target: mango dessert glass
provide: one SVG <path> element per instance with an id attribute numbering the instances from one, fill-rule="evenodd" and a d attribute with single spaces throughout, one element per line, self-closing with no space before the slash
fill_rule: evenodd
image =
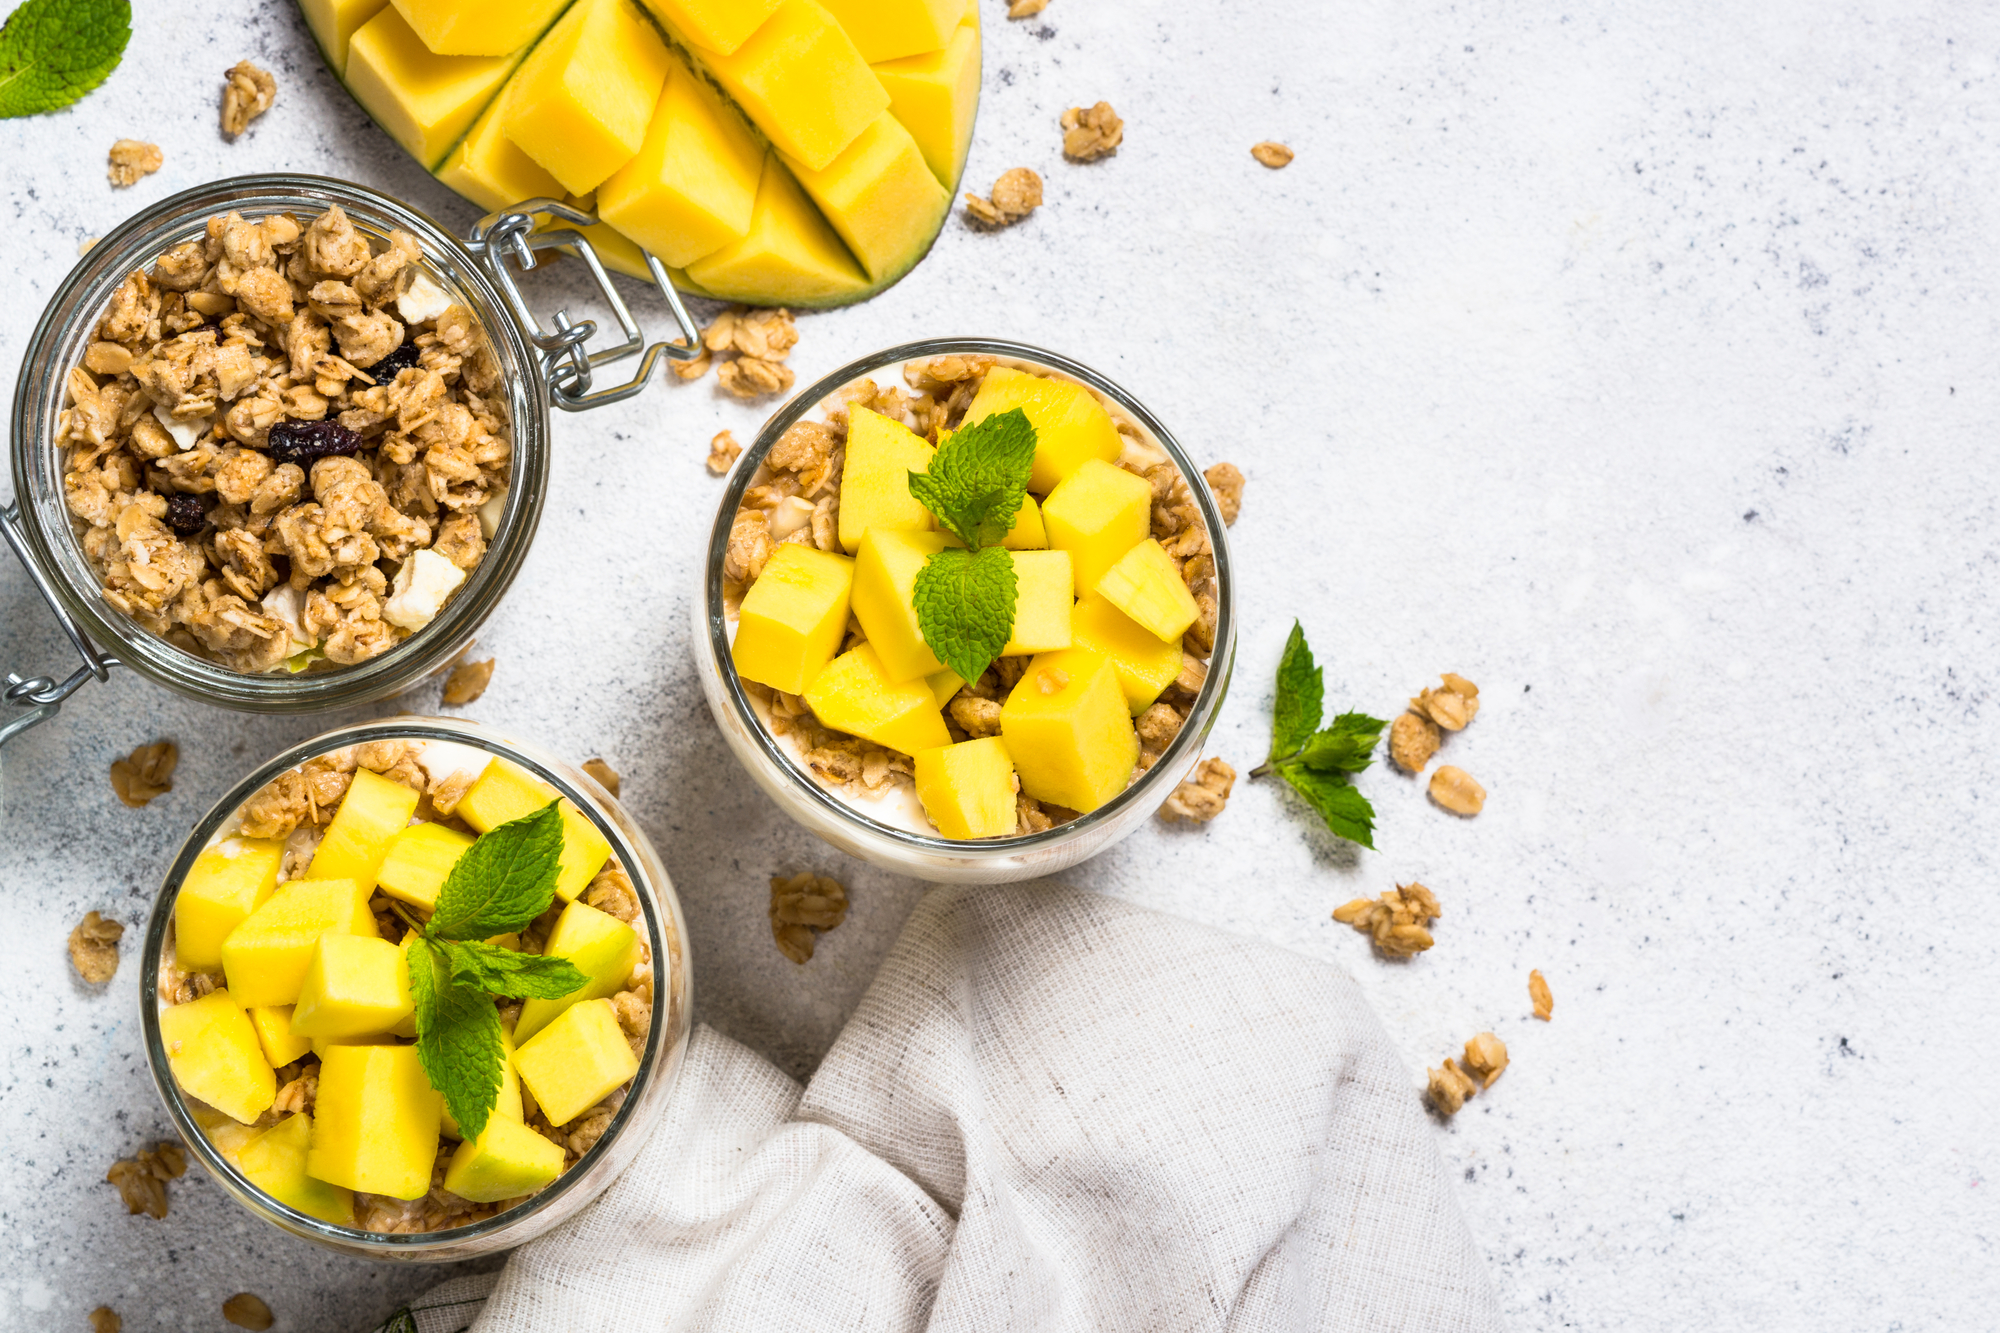
<path id="1" fill-rule="evenodd" d="M 832 373 L 777 410 L 738 461 L 713 524 L 692 634 L 698 670 L 711 713 L 744 768 L 790 817 L 839 849 L 891 870 L 944 882 L 1006 882 L 1059 872 L 1110 846 L 1150 817 L 1195 764 L 1226 690 L 1234 649 L 1233 582 L 1222 517 L 1201 473 L 1164 425 L 1125 391 L 1085 365 L 1031 345 L 956 337 L 895 346 Z M 930 371 L 967 366 L 1048 420 L 1028 500 L 1007 539 L 1019 587 L 1002 704 L 988 694 L 1005 734 L 958 724 L 964 682 L 937 667 L 911 617 L 885 613 L 932 551 L 954 542 L 929 526 L 897 484 L 926 466 L 925 419 L 965 395 Z M 1159 540 L 1159 506 L 1194 510 L 1214 566 L 1201 597 L 1203 654 L 1176 641 L 1192 598 Z M 758 613 L 748 594 L 773 579 L 806 632 L 758 625 L 760 655 L 772 644 L 785 662 L 751 665 L 737 639 Z M 838 488 L 794 457 L 808 441 L 792 429 L 831 414 L 848 417 L 837 449 L 824 460 Z M 1067 403 L 1118 433 L 1086 456 L 1050 458 L 1049 441 L 1075 451 L 1061 422 Z M 785 471 L 820 484 L 770 504 L 772 481 Z M 763 509 L 770 545 L 737 529 L 744 506 Z M 801 740 L 816 729 L 847 741 L 853 762 Z M 1143 716 L 1170 697 L 1175 729 L 1167 740 Z M 918 433 L 863 407 L 879 399 L 918 424 Z M 792 655 L 800 658 L 799 680 L 777 683 Z M 765 557 L 746 580 L 745 549 Z M 1024 795 L 1021 820 L 1010 820 L 1011 800 Z M 1133 620 L 1158 619 L 1154 636 Z M 1029 672 L 1041 691 L 1018 689 Z"/>
<path id="2" fill-rule="evenodd" d="M 548 752 L 463 721 L 406 717 L 339 728 L 290 749 L 247 776 L 196 824 L 168 872 L 148 926 L 142 964 L 156 985 L 142 999 L 143 1034 L 154 1082 L 191 1155 L 249 1211 L 289 1233 L 350 1254 L 407 1262 L 446 1262 L 515 1247 L 573 1215 L 611 1184 L 658 1122 L 677 1077 L 689 1030 L 690 984 L 684 924 L 672 884 L 646 836 L 598 782 Z M 392 938 L 429 901 L 475 836 L 560 798 L 565 846 L 550 912 L 502 944 L 567 957 L 589 981 L 569 998 L 501 1004 L 506 1065 L 488 1130 L 466 1143 L 417 1062 L 404 953 Z"/>

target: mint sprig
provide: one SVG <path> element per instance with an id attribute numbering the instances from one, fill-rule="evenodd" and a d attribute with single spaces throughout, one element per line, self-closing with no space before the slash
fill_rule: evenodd
<path id="1" fill-rule="evenodd" d="M 1337 716 L 1331 726 L 1321 730 L 1324 690 L 1323 671 L 1315 662 L 1300 625 L 1295 620 L 1278 667 L 1271 750 L 1266 763 L 1251 771 L 1252 778 L 1276 772 L 1314 808 L 1334 835 L 1372 849 L 1373 809 L 1367 798 L 1350 784 L 1350 775 L 1368 768 L 1386 721 L 1351 711 Z"/>
<path id="2" fill-rule="evenodd" d="M 982 419 L 953 433 L 938 447 L 926 473 L 909 473 L 909 492 L 964 544 L 964 549 L 947 549 L 929 556 L 913 587 L 913 604 L 924 640 L 938 659 L 966 681 L 977 681 L 1010 639 L 1019 587 L 1011 556 L 1000 546 L 1023 505 L 1037 442 L 1035 427 L 1018 407 Z"/>
<path id="3" fill-rule="evenodd" d="M 119 64 L 131 34 L 130 0 L 27 0 L 11 12 L 0 32 L 0 118 L 16 118 L 67 107 L 101 84 Z"/>

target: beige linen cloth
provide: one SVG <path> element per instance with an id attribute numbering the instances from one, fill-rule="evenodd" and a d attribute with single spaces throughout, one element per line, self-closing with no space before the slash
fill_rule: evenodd
<path id="1" fill-rule="evenodd" d="M 1035 887 L 936 888 L 923 900 L 848 1026 L 803 1090 L 743 1045 L 698 1028 L 664 1122 L 626 1173 L 580 1217 L 515 1253 L 501 1275 L 455 1280 L 413 1304 L 419 1333 L 574 1333 L 931 1330 L 1053 1333 L 1158 1330 L 1402 1330 L 1453 1333 L 1502 1327 L 1482 1261 L 1457 1208 L 1414 1083 L 1349 977 L 1303 956 L 1087 892 Z"/>

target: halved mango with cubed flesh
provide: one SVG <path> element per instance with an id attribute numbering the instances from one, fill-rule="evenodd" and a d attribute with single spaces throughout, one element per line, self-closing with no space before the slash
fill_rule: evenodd
<path id="1" fill-rule="evenodd" d="M 855 561 L 789 541 L 779 545 L 741 602 L 737 632 L 731 651 L 737 673 L 745 679 L 791 694 L 799 694 L 834 657 L 846 632 Z"/>
<path id="2" fill-rule="evenodd" d="M 283 885 L 228 936 L 222 947 L 222 965 L 229 988 L 241 1004 L 251 1006 L 295 1004 L 320 935 L 330 931 L 376 938 L 378 931 L 368 904 L 370 890 L 351 880 L 296 880 Z"/>
<path id="3" fill-rule="evenodd" d="M 404 827 L 390 843 L 376 876 L 376 887 L 389 896 L 428 911 L 434 907 L 436 898 L 453 867 L 474 842 L 473 836 L 441 824 L 422 822 Z"/>
<path id="4" fill-rule="evenodd" d="M 689 264 L 686 273 L 704 292 L 716 298 L 764 304 L 809 305 L 840 304 L 860 298 L 871 289 L 866 275 L 776 156 L 766 156 L 749 232 L 740 240 Z"/>
<path id="5" fill-rule="evenodd" d="M 826 166 L 817 170 L 787 156 L 786 164 L 874 282 L 888 281 L 908 270 L 923 256 L 951 200 L 930 170 L 909 131 L 886 109 Z"/>
<path id="6" fill-rule="evenodd" d="M 428 169 L 437 167 L 480 112 L 499 90 L 518 62 L 520 53 L 492 57 L 439 55 L 431 52 L 394 7 L 383 9 L 352 34 L 343 78 L 358 101 L 393 139 Z"/>
<path id="7" fill-rule="evenodd" d="M 390 0 L 428 50 L 440 55 L 497 56 L 513 53 L 541 34 L 565 7 L 569 0 Z"/>
<path id="8" fill-rule="evenodd" d="M 508 92 L 503 124 L 506 135 L 575 195 L 594 190 L 640 150 L 672 59 L 658 34 L 630 0 L 577 0 L 526 60 Z"/>
<path id="9" fill-rule="evenodd" d="M 862 643 L 834 660 L 807 688 L 804 697 L 816 716 L 826 725 L 906 754 L 950 743 L 950 737 L 929 684 L 922 675 L 896 683 L 887 676 L 871 643 Z"/>
<path id="10" fill-rule="evenodd" d="M 1037 432 L 1037 446 L 1029 484 L 1030 489 L 1045 496 L 1089 460 L 1112 461 L 1119 457 L 1124 446 L 1112 418 L 1095 396 L 1081 385 L 1036 375 L 1006 366 L 995 366 L 989 371 L 968 409 L 961 427 L 1014 408 L 1021 408 Z"/>
<path id="11" fill-rule="evenodd" d="M 372 891 L 390 846 L 408 825 L 422 793 L 363 768 L 355 771 L 352 780 L 307 869 L 314 879 L 350 879 Z"/>
<path id="12" fill-rule="evenodd" d="M 312 1052 L 310 1037 L 294 1034 L 291 1029 L 294 1005 L 258 1006 L 246 1010 L 266 1059 L 275 1069 L 292 1063 Z"/>
<path id="13" fill-rule="evenodd" d="M 745 236 L 749 232 L 765 151 L 751 130 L 704 81 L 678 62 L 672 62 L 640 149 L 598 188 L 597 215 L 670 266 L 682 267 Z"/>
<path id="14" fill-rule="evenodd" d="M 935 516 L 910 493 L 909 474 L 927 472 L 935 451 L 929 443 L 902 424 L 864 407 L 851 407 L 840 494 L 839 539 L 843 548 L 852 555 L 868 532 L 876 528 L 926 532 L 935 529 Z"/>
<path id="15" fill-rule="evenodd" d="M 1041 507 L 1050 545 L 1071 554 L 1076 593 L 1079 597 L 1096 592 L 1099 579 L 1133 547 L 1149 537 L 1152 495 L 1150 486 L 1144 479 L 1098 459 L 1088 459 L 1049 495 Z"/>
<path id="16" fill-rule="evenodd" d="M 496 212 L 533 198 L 563 196 L 562 185 L 504 134 L 503 114 L 507 98 L 504 91 L 483 113 L 435 171 L 438 180 L 485 210 Z"/>
<path id="17" fill-rule="evenodd" d="M 918 752 L 914 757 L 914 786 L 928 816 L 946 838 L 960 839 L 982 838 L 1011 835 L 1017 830 L 1016 795 L 1013 782 L 1014 766 L 1002 737 L 986 737 Z"/>
<path id="18" fill-rule="evenodd" d="M 1071 611 L 1074 599 L 1070 553 L 1060 550 L 1010 551 L 1016 577 L 1016 599 L 1009 639 L 1002 650 L 1002 656 L 1019 656 L 1069 648 L 1072 642 Z"/>
<path id="19" fill-rule="evenodd" d="M 512 1064 L 515 1050 L 514 1030 L 503 1022 L 501 1029 L 502 1043 L 502 1079 L 492 1112 L 493 1118 L 505 1118 L 518 1123 L 525 1121 L 525 1112 L 518 1075 Z M 460 1129 L 447 1104 L 444 1108 L 441 1120 L 441 1133 L 450 1138 L 459 1139 L 463 1137 Z"/>
<path id="20" fill-rule="evenodd" d="M 443 1099 L 426 1078 L 414 1046 L 336 1044 L 327 1048 L 322 1058 L 306 1167 L 311 1176 L 337 1186 L 402 1199 L 416 1199 L 428 1192 L 437 1151 Z"/>
<path id="21" fill-rule="evenodd" d="M 1048 540 L 1040 505 L 1032 494 L 1023 496 L 1023 502 L 1014 522 L 1002 543 L 1006 549 L 1018 551 L 1046 549 L 1050 544 Z"/>
<path id="22" fill-rule="evenodd" d="M 555 790 L 507 759 L 497 757 L 459 802 L 453 813 L 482 834 L 541 808 L 557 797 Z M 603 867 L 611 851 L 609 841 L 581 811 L 564 797 L 559 808 L 563 829 L 563 841 L 556 888 L 557 895 L 567 902 L 575 899 Z"/>
<path id="23" fill-rule="evenodd" d="M 228 990 L 218 990 L 188 1003 L 171 1006 L 159 1012 L 160 1031 L 172 1075 L 183 1092 L 245 1124 L 257 1119 L 274 1102 L 276 1091 L 275 1074 L 260 1045 L 255 1029 L 237 999 Z"/>
<path id="24" fill-rule="evenodd" d="M 329 932 L 318 940 L 294 1009 L 291 1032 L 301 1037 L 341 1038 L 385 1032 L 412 1014 L 414 1006 L 408 975 L 407 950 L 382 939 Z"/>
<path id="25" fill-rule="evenodd" d="M 1092 594 L 1076 602 L 1072 614 L 1074 646 L 1102 654 L 1113 664 L 1132 716 L 1142 714 L 1177 677 L 1184 663 L 1180 641 L 1167 642 L 1129 617 L 1100 595 Z"/>
<path id="26" fill-rule="evenodd" d="M 933 554 L 956 542 L 945 533 L 874 528 L 862 540 L 855 559 L 851 607 L 887 679 L 899 683 L 936 673 L 944 666 L 923 638 L 912 600 L 916 577 Z"/>
<path id="27" fill-rule="evenodd" d="M 738 49 L 778 8 L 780 0 L 646 0 L 647 6 L 664 25 L 688 44 L 703 51 L 727 55 Z"/>
<path id="28" fill-rule="evenodd" d="M 1096 581 L 1096 591 L 1134 621 L 1165 642 L 1176 644 L 1199 616 L 1199 609 L 1171 559 L 1157 540 L 1150 537 L 1136 544 Z"/>
<path id="29" fill-rule="evenodd" d="M 965 0 L 821 0 L 847 33 L 865 60 L 874 63 L 941 49 L 959 24 L 966 7 Z"/>
<path id="30" fill-rule="evenodd" d="M 564 908 L 543 949 L 546 956 L 566 958 L 589 978 L 584 987 L 558 998 L 531 997 L 524 1002 L 515 1030 L 516 1041 L 526 1042 L 574 1004 L 615 994 L 622 989 L 641 958 L 641 943 L 636 930 L 621 920 L 581 902 L 573 902 Z"/>
<path id="31" fill-rule="evenodd" d="M 444 1189 L 476 1203 L 493 1203 L 534 1193 L 554 1180 L 564 1169 L 565 1149 L 520 1122 L 495 1115 L 490 1117 L 478 1138 L 462 1142 L 450 1160 L 443 1182 Z"/>
<path id="32" fill-rule="evenodd" d="M 1139 751 L 1137 735 L 1115 670 L 1107 658 L 1085 650 L 1073 649 L 1034 657 L 1002 707 L 1001 733 L 1027 796 L 1082 812 L 1096 809 L 1124 790 L 1133 774 Z"/>
<path id="33" fill-rule="evenodd" d="M 784 0 L 771 15 L 734 53 L 704 53 L 703 62 L 720 87 L 743 108 L 779 151 L 813 171 L 825 168 L 888 107 L 889 98 L 846 32 L 816 0 Z"/>
<path id="34" fill-rule="evenodd" d="M 307 1114 L 294 1114 L 259 1134 L 236 1150 L 231 1159 L 248 1182 L 279 1202 L 309 1216 L 340 1226 L 354 1226 L 352 1191 L 317 1179 L 308 1173 L 306 1163 L 311 1141 L 312 1121 Z"/>
<path id="35" fill-rule="evenodd" d="M 300 0 L 300 8 L 319 47 L 337 76 L 344 74 L 352 34 L 387 6 L 389 0 Z"/>
<path id="36" fill-rule="evenodd" d="M 969 18 L 956 29 L 943 49 L 875 64 L 870 66 L 890 98 L 890 112 L 908 129 L 934 176 L 948 189 L 955 189 L 968 155 L 979 97 L 981 40 L 977 23 Z"/>
<path id="37" fill-rule="evenodd" d="M 532 1038 L 523 1041 L 513 1060 L 525 1088 L 535 1099 L 550 1124 L 560 1128 L 636 1075 L 639 1063 L 628 1044 L 609 999 L 596 999 L 571 1006 Z"/>
<path id="38" fill-rule="evenodd" d="M 231 837 L 204 850 L 189 869 L 174 900 L 175 954 L 178 966 L 184 970 L 213 972 L 221 967 L 221 946 L 231 931 L 267 900 L 275 887 L 285 845 L 279 840 L 259 840 Z"/>

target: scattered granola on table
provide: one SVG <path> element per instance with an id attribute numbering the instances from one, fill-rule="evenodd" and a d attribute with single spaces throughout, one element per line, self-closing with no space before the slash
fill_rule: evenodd
<path id="1" fill-rule="evenodd" d="M 1486 794 L 1485 789 L 1463 770 L 1453 765 L 1443 765 L 1433 774 L 1429 786 L 1429 794 L 1438 805 L 1455 814 L 1466 817 L 1474 816 L 1482 812 Z"/>
<path id="2" fill-rule="evenodd" d="M 180 1177 L 186 1171 L 185 1150 L 178 1142 L 164 1141 L 149 1149 L 142 1149 L 131 1158 L 118 1160 L 107 1172 L 106 1180 L 115 1186 L 132 1216 L 143 1213 L 155 1220 L 163 1220 L 168 1214 L 167 1182 Z"/>
<path id="3" fill-rule="evenodd" d="M 1361 898 L 1349 902 L 1334 911 L 1332 919 L 1371 936 L 1374 946 L 1389 957 L 1407 958 L 1432 947 L 1434 940 L 1429 928 L 1431 922 L 1441 916 L 1441 908 L 1434 894 L 1421 884 L 1413 882 L 1382 893 L 1378 899 Z"/>
<path id="4" fill-rule="evenodd" d="M 1412 774 L 1421 772 L 1438 750 L 1440 742 L 1439 728 L 1429 717 L 1407 711 L 1396 718 L 1390 729 L 1390 757 L 1397 766 Z"/>
<path id="5" fill-rule="evenodd" d="M 1061 118 L 1064 156 L 1075 162 L 1091 162 L 1115 153 L 1122 142 L 1124 124 L 1108 102 L 1100 101 L 1088 108 L 1072 107 L 1064 112 Z"/>
<path id="6" fill-rule="evenodd" d="M 163 164 L 163 154 L 157 145 L 132 139 L 118 139 L 109 150 L 107 175 L 111 185 L 121 188 L 129 187 L 144 177 L 158 171 Z"/>
<path id="7" fill-rule="evenodd" d="M 1461 730 L 1475 718 L 1479 709 L 1479 688 L 1463 676 L 1448 672 L 1442 674 L 1443 688 L 1436 691 L 1427 687 L 1410 700 L 1410 710 L 1429 719 L 1443 729 L 1454 732 Z"/>
<path id="8" fill-rule="evenodd" d="M 223 134 L 231 140 L 242 134 L 251 122 L 269 109 L 274 102 L 277 88 L 275 77 L 247 60 L 241 60 L 226 72 L 220 112 L 220 123 Z"/>
<path id="9" fill-rule="evenodd" d="M 711 438 L 706 465 L 711 474 L 718 476 L 726 475 L 742 452 L 742 447 L 731 431 L 725 429 Z"/>
<path id="10" fill-rule="evenodd" d="M 1282 169 L 1294 160 L 1295 154 L 1287 145 L 1273 141 L 1262 141 L 1252 146 L 1250 152 L 1254 159 L 1265 167 L 1273 170 Z"/>
<path id="11" fill-rule="evenodd" d="M 849 906 L 845 888 L 830 877 L 802 872 L 790 877 L 772 877 L 769 882 L 771 894 L 769 917 L 774 938 L 780 951 L 794 963 L 802 965 L 814 956 L 818 934 L 837 928 L 844 920 Z"/>
<path id="12" fill-rule="evenodd" d="M 249 1293 L 237 1293 L 223 1302 L 221 1309 L 223 1317 L 231 1324 L 260 1333 L 272 1327 L 274 1316 L 268 1304 L 258 1297 Z"/>
<path id="13" fill-rule="evenodd" d="M 1222 812 L 1231 793 L 1236 776 L 1234 768 L 1218 757 L 1211 757 L 1201 762 L 1189 779 L 1179 784 L 1162 805 L 1158 814 L 1163 821 L 1171 823 L 1183 821 L 1206 824 Z"/>
<path id="14" fill-rule="evenodd" d="M 677 376 L 685 381 L 699 379 L 713 364 L 719 385 L 734 397 L 749 400 L 789 390 L 795 381 L 794 372 L 783 362 L 799 338 L 795 321 L 789 310 L 730 306 L 722 311 L 702 333 L 703 353 L 692 361 L 671 363 Z M 719 439 L 711 442 L 710 468 L 714 472 Z"/>
<path id="15" fill-rule="evenodd" d="M 121 923 L 103 918 L 98 911 L 92 910 L 85 915 L 69 936 L 68 947 L 70 958 L 77 973 L 87 983 L 97 985 L 107 982 L 115 975 L 119 962 L 118 942 L 126 929 Z"/>
<path id="16" fill-rule="evenodd" d="M 1465 1043 L 1462 1056 L 1463 1066 L 1448 1057 L 1441 1068 L 1428 1070 L 1428 1081 L 1425 1095 L 1436 1110 L 1444 1117 L 1453 1116 L 1476 1091 L 1489 1090 L 1510 1062 L 1505 1045 L 1493 1032 L 1482 1032 Z"/>
<path id="17" fill-rule="evenodd" d="M 108 1306 L 100 1306 L 90 1312 L 89 1318 L 93 1333 L 122 1333 L 122 1320 L 118 1314 Z"/>
<path id="18" fill-rule="evenodd" d="M 1222 462 L 1213 465 L 1203 472 L 1226 526 L 1232 526 L 1239 515 L 1245 480 L 1244 474 L 1232 463 Z"/>
<path id="19" fill-rule="evenodd" d="M 129 808 L 141 808 L 172 789 L 172 776 L 177 766 L 178 756 L 177 746 L 170 740 L 137 747 L 130 755 L 114 761 L 110 767 L 110 781 L 119 800 Z"/>
<path id="20" fill-rule="evenodd" d="M 1021 19 L 1037 15 L 1047 8 L 1051 0 L 1010 0 L 1006 16 L 1010 20 Z"/>
<path id="21" fill-rule="evenodd" d="M 477 701 L 488 687 L 496 666 L 497 659 L 491 658 L 476 662 L 463 662 L 453 668 L 447 679 L 441 695 L 441 702 L 448 706 L 463 706 Z"/>
<path id="22" fill-rule="evenodd" d="M 1492 1032 L 1483 1032 L 1466 1042 L 1463 1056 L 1464 1068 L 1470 1076 L 1479 1079 L 1481 1091 L 1490 1089 L 1509 1063 L 1508 1054 L 1504 1043 Z"/>
<path id="23" fill-rule="evenodd" d="M 1533 1017 L 1543 1021 L 1551 1021 L 1553 1009 L 1552 993 L 1542 973 L 1537 968 L 1529 973 L 1529 992 L 1533 1009 Z"/>
<path id="24" fill-rule="evenodd" d="M 1015 167 L 1003 173 L 996 179 L 988 199 L 969 193 L 965 196 L 968 214 L 976 222 L 988 228 L 1006 227 L 1022 219 L 1043 203 L 1043 184 L 1036 172 L 1024 167 Z"/>
<path id="25" fill-rule="evenodd" d="M 619 796 L 621 784 L 620 775 L 601 756 L 585 761 L 582 769 L 601 785 L 614 797 Z"/>
<path id="26" fill-rule="evenodd" d="M 1428 1069 L 1425 1097 L 1439 1114 L 1445 1117 L 1453 1116 L 1477 1090 L 1477 1084 L 1463 1072 L 1452 1058 L 1447 1057 L 1440 1068 Z"/>

